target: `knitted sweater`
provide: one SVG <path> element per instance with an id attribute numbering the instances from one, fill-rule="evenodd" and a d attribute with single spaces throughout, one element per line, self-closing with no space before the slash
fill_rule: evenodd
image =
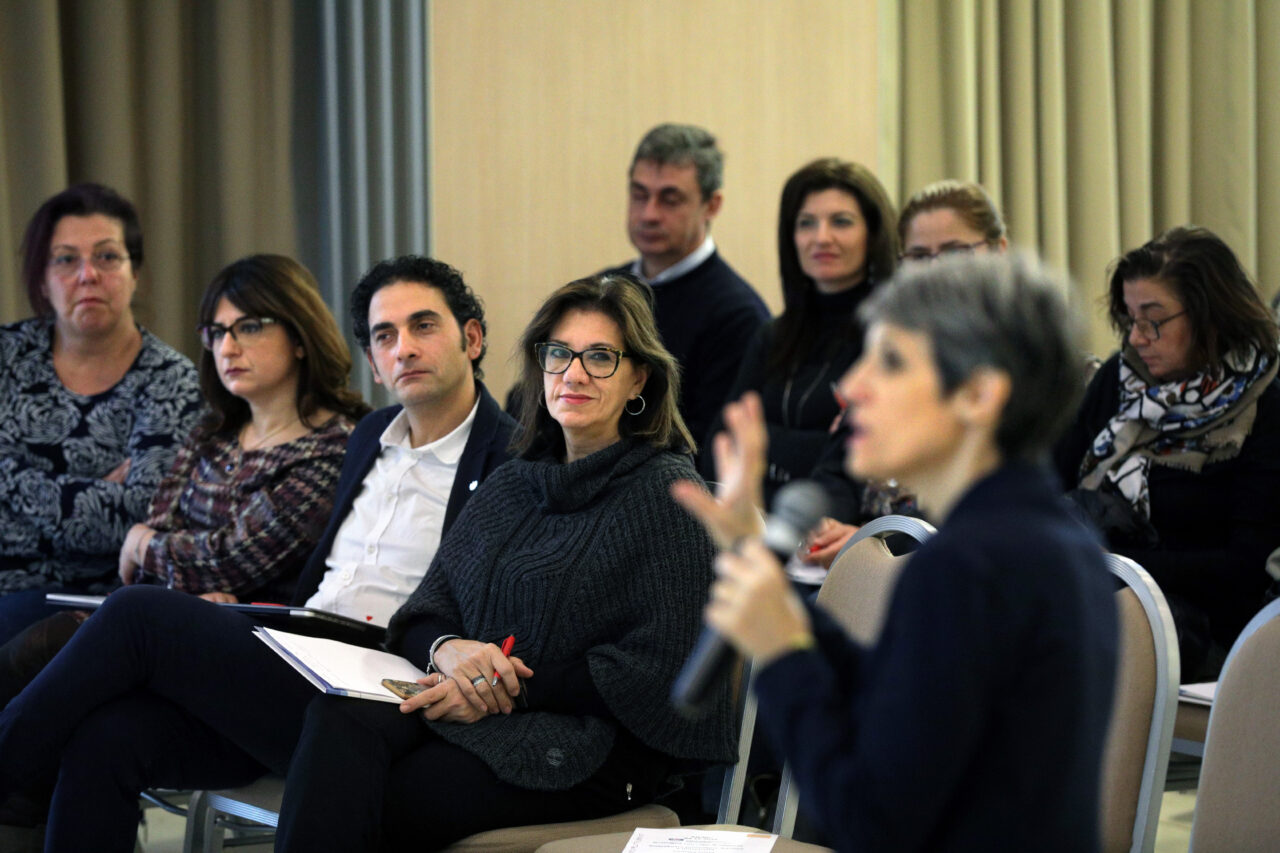
<path id="1" fill-rule="evenodd" d="M 536 691 L 539 665 L 557 666 L 586 658 L 592 683 L 612 714 L 612 719 L 535 710 L 487 717 L 471 724 L 428 722 L 433 732 L 484 760 L 502 780 L 528 789 L 562 790 L 584 781 L 605 763 L 620 724 L 646 746 L 677 759 L 716 762 L 733 760 L 732 708 L 727 684 L 721 684 L 710 714 L 692 722 L 675 713 L 668 700 L 670 685 L 697 637 L 715 550 L 705 533 L 668 495 L 675 480 L 697 478 L 687 457 L 624 440 L 574 463 L 515 459 L 495 471 L 469 502 L 444 540 L 424 581 L 388 625 L 388 646 L 425 668 L 425 648 L 400 648 L 407 632 L 420 620 L 453 627 L 444 633 L 495 643 L 510 633 L 516 635 L 515 653 L 535 671 L 529 691 Z"/>

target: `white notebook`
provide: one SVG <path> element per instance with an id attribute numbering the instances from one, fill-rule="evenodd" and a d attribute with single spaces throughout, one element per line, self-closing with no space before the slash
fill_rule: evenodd
<path id="1" fill-rule="evenodd" d="M 301 635 L 260 626 L 253 631 L 258 637 L 316 687 L 325 693 L 399 703 L 403 701 L 380 683 L 385 678 L 414 682 L 427 674 L 404 658 L 384 651 L 366 648 L 333 640 Z"/>

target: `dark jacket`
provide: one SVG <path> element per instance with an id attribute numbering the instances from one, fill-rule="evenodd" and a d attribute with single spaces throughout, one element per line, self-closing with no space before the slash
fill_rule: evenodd
<path id="1" fill-rule="evenodd" d="M 770 505 L 777 489 L 792 479 L 810 478 L 834 430 L 835 421 L 842 411 L 836 399 L 834 388 L 863 351 L 863 331 L 855 316 L 860 304 L 876 290 L 873 281 L 836 294 L 815 294 L 820 316 L 813 328 L 804 330 L 811 341 L 809 351 L 781 372 L 769 369 L 776 340 L 777 318 L 759 328 L 743 357 L 737 376 L 724 401 L 738 400 L 746 391 L 756 391 L 762 399 L 768 435 L 768 462 L 764 487 L 766 505 Z M 700 465 L 704 478 L 716 478 L 710 454 L 702 455 Z M 697 439 L 707 444 L 722 427 L 722 418 L 718 412 L 710 431 Z M 840 443 L 838 457 L 843 460 L 845 447 Z"/>
<path id="2" fill-rule="evenodd" d="M 770 316 L 767 307 L 753 288 L 715 252 L 703 263 L 681 276 L 653 287 L 655 321 L 666 347 L 682 367 L 679 408 L 695 441 L 702 442 L 725 401 L 753 334 Z M 632 265 L 628 263 L 605 272 L 630 274 Z"/>
<path id="3" fill-rule="evenodd" d="M 337 532 L 349 513 L 366 477 L 381 452 L 380 436 L 403 407 L 396 405 L 375 411 L 361 420 L 350 438 L 337 487 L 333 511 L 328 524 L 299 578 L 293 603 L 301 606 L 316 592 L 327 569 L 326 564 Z M 516 423 L 503 412 L 482 383 L 477 382 L 479 405 L 470 435 L 459 463 L 443 524 L 443 532 L 447 532 L 463 506 L 481 482 L 497 467 L 510 458 L 509 445 Z"/>
<path id="4" fill-rule="evenodd" d="M 1111 709 L 1118 639 L 1113 587 L 1098 541 L 1067 514 L 1047 472 L 1029 466 L 1007 465 L 973 486 L 958 502 L 937 534 L 922 545 L 902 571 L 878 645 L 868 649 L 855 643 L 820 609 L 812 610 L 816 647 L 780 657 L 756 676 L 761 724 L 795 771 L 803 808 L 813 814 L 839 851 L 967 851 L 1026 850 L 1084 853 L 1097 850 L 1101 756 Z"/>
<path id="5" fill-rule="evenodd" d="M 1198 473 L 1153 463 L 1149 472 L 1150 523 L 1159 539 L 1154 547 L 1133 545 L 1113 532 L 1107 547 L 1140 563 L 1154 578 L 1171 602 L 1184 652 L 1183 681 L 1199 678 L 1195 671 L 1206 650 L 1188 647 L 1184 639 L 1189 630 L 1205 632 L 1219 646 L 1216 664 L 1251 617 L 1261 607 L 1270 579 L 1265 570 L 1268 555 L 1280 545 L 1280 383 L 1277 379 L 1258 398 L 1255 422 L 1237 457 L 1206 466 Z M 1056 446 L 1054 457 L 1059 475 L 1068 491 L 1079 484 L 1081 462 L 1094 439 L 1120 407 L 1119 353 L 1097 370 L 1074 422 Z M 1216 676 L 1212 669 L 1201 674 L 1210 679 Z"/>

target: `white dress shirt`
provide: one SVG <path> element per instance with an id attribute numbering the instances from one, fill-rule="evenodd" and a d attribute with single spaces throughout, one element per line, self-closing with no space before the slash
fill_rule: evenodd
<path id="1" fill-rule="evenodd" d="M 660 272 L 651 279 L 646 278 L 643 273 L 643 258 L 637 258 L 632 264 L 631 273 L 640 280 L 655 287 L 684 275 L 706 261 L 716 251 L 716 244 L 709 233 L 705 240 L 699 247 L 676 263 Z"/>
<path id="2" fill-rule="evenodd" d="M 442 533 L 445 514 L 458 467 L 478 410 L 478 401 L 465 420 L 448 435 L 417 448 L 410 447 L 408 418 L 403 410 L 387 426 L 380 439 L 382 450 L 335 537 L 326 562 L 327 570 L 316 592 L 307 600 L 307 606 L 383 626 L 420 583 L 436 553 Z"/>

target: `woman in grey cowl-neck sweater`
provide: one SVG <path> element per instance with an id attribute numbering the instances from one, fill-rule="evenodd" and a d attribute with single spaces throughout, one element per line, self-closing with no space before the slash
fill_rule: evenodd
<path id="1" fill-rule="evenodd" d="M 321 696 L 313 702 L 290 770 L 277 850 L 376 850 L 407 844 L 434 849 L 484 829 L 596 817 L 626 810 L 653 798 L 669 775 L 680 769 L 733 759 L 732 709 L 727 684 L 720 684 L 707 715 L 692 721 L 678 715 L 666 700 L 673 680 L 697 636 L 714 553 L 709 537 L 668 496 L 672 483 L 695 477 L 690 455 L 693 443 L 677 411 L 679 369 L 656 335 L 648 290 L 626 276 L 602 275 L 565 285 L 546 301 L 522 336 L 524 423 L 517 458 L 496 471 L 471 500 L 442 544 L 427 577 L 389 624 L 388 646 L 430 671 L 423 692 L 397 707 Z M 499 648 L 508 634 L 516 638 L 509 658 Z"/>

